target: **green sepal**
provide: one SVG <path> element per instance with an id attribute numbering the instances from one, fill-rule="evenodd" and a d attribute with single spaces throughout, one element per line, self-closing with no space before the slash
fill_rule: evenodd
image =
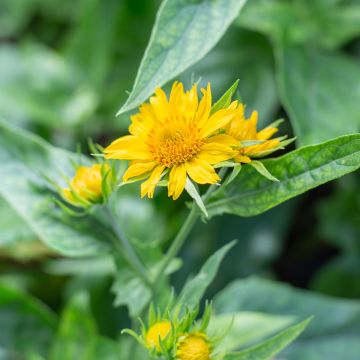
<path id="1" fill-rule="evenodd" d="M 239 79 L 234 82 L 234 83 L 221 97 L 213 106 L 211 109 L 210 115 L 224 108 L 226 108 L 231 104 L 232 98 L 237 89 L 239 81 Z"/>

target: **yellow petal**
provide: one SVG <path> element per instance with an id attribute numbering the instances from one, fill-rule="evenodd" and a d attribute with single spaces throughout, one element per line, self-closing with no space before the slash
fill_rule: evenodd
<path id="1" fill-rule="evenodd" d="M 163 120 L 169 115 L 170 111 L 169 105 L 166 94 L 165 93 L 161 88 L 157 88 L 155 91 L 155 95 L 150 98 L 150 103 L 157 118 L 161 121 Z"/>
<path id="2" fill-rule="evenodd" d="M 216 143 L 225 145 L 230 146 L 239 146 L 239 141 L 233 138 L 232 136 L 224 134 L 219 134 L 206 139 L 206 143 Z"/>
<path id="3" fill-rule="evenodd" d="M 148 162 L 144 163 L 140 162 L 138 162 L 134 164 L 131 164 L 124 174 L 123 177 L 123 181 L 126 181 L 133 177 L 135 177 L 146 173 L 151 171 L 156 166 L 156 162 Z"/>
<path id="4" fill-rule="evenodd" d="M 212 134 L 216 131 L 220 129 L 225 127 L 234 117 L 236 113 L 236 110 L 232 109 L 221 109 L 212 115 L 202 126 L 199 132 L 199 136 L 203 138 L 207 137 Z"/>
<path id="5" fill-rule="evenodd" d="M 146 141 L 153 126 L 156 121 L 156 117 L 152 108 L 149 104 L 146 103 L 141 105 L 140 112 L 130 117 L 132 122 L 129 127 L 130 134 L 134 135 L 140 138 L 144 141 Z"/>
<path id="6" fill-rule="evenodd" d="M 258 133 L 258 139 L 261 140 L 266 140 L 272 137 L 278 130 L 278 128 L 275 128 L 269 127 L 264 129 L 259 132 Z"/>
<path id="7" fill-rule="evenodd" d="M 195 116 L 195 122 L 200 129 L 207 121 L 210 114 L 211 108 L 212 99 L 210 83 L 209 85 L 208 83 L 206 91 L 205 89 L 201 89 L 203 96 L 199 104 L 199 106 Z"/>
<path id="8" fill-rule="evenodd" d="M 184 164 L 178 164 L 180 165 L 175 165 L 171 170 L 169 176 L 168 192 L 168 196 L 171 197 L 172 195 L 173 200 L 176 200 L 181 194 L 184 189 L 186 182 L 186 169 Z"/>
<path id="9" fill-rule="evenodd" d="M 250 163 L 251 161 L 251 160 L 248 156 L 242 155 L 237 155 L 239 156 L 235 157 L 235 161 L 239 163 Z"/>
<path id="10" fill-rule="evenodd" d="M 111 143 L 104 151 L 105 157 L 107 159 L 135 160 L 146 160 L 151 158 L 151 154 L 149 152 L 145 143 L 139 138 L 132 135 L 128 135 L 120 138 Z"/>
<path id="11" fill-rule="evenodd" d="M 200 159 L 195 158 L 185 164 L 187 172 L 193 181 L 200 184 L 212 184 L 216 183 L 221 180 L 211 165 L 205 161 Z"/>
<path id="12" fill-rule="evenodd" d="M 229 146 L 217 143 L 209 143 L 203 145 L 200 151 L 197 155 L 197 158 L 203 160 L 208 163 L 211 164 L 216 164 L 221 162 L 232 158 L 236 156 L 237 152 L 233 150 Z"/>
<path id="13" fill-rule="evenodd" d="M 155 188 L 161 178 L 161 176 L 165 168 L 165 166 L 161 165 L 159 165 L 155 167 L 150 176 L 146 181 L 141 184 L 141 197 L 143 197 L 147 194 L 149 198 L 153 198 Z"/>

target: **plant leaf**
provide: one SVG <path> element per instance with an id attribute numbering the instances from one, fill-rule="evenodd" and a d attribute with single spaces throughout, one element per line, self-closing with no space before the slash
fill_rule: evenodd
<path id="1" fill-rule="evenodd" d="M 239 79 L 234 82 L 234 83 L 222 96 L 213 106 L 211 110 L 211 113 L 214 113 L 219 110 L 227 107 L 230 105 L 232 98 L 236 91 L 238 86 L 239 80 Z"/>
<path id="2" fill-rule="evenodd" d="M 360 167 L 360 134 L 343 136 L 321 144 L 301 148 L 278 158 L 262 161 L 266 167 L 279 181 L 271 183 L 254 169 L 248 166 L 244 166 L 241 172 L 231 184 L 220 188 L 207 205 L 207 209 L 210 217 L 224 213 L 229 213 L 244 216 L 251 216 L 259 214 L 289 199 L 327 182 L 356 170 Z"/>
<path id="3" fill-rule="evenodd" d="M 267 340 L 257 345 L 251 347 L 242 351 L 227 354 L 223 360 L 266 360 L 271 358 L 279 352 L 297 338 L 305 329 L 309 324 L 313 318 L 309 318 L 303 321 L 284 330 L 278 334 Z"/>
<path id="4" fill-rule="evenodd" d="M 54 147 L 47 143 L 39 137 L 15 127 L 11 126 L 0 120 L 0 194 L 6 202 L 26 224 L 39 240 L 43 241 L 46 245 L 60 253 L 70 256 L 85 256 L 98 255 L 107 251 L 109 242 L 108 231 L 99 221 L 96 216 L 78 218 L 74 219 L 65 214 L 52 200 L 53 196 L 45 180 L 45 175 L 50 176 L 60 182 L 64 176 L 74 176 L 74 171 L 71 164 L 75 159 L 80 160 L 76 155 Z"/>
<path id="5" fill-rule="evenodd" d="M 252 160 L 248 165 L 252 166 L 257 172 L 269 180 L 277 182 L 280 181 L 270 173 L 265 166 L 261 161 L 256 161 Z"/>
<path id="6" fill-rule="evenodd" d="M 222 36 L 235 18 L 246 1 L 242 0 L 200 0 L 195 2 L 191 0 L 164 0 L 158 12 L 150 40 L 141 63 L 132 91 L 127 101 L 119 111 L 118 115 L 134 108 L 145 100 L 153 93 L 155 88 L 162 85 L 183 71 L 206 55 Z"/>
<path id="7" fill-rule="evenodd" d="M 178 298 L 177 307 L 184 309 L 184 307 L 193 308 L 198 305 L 205 291 L 215 277 L 221 262 L 230 249 L 234 246 L 236 242 L 232 241 L 220 249 L 211 256 L 205 263 L 200 270 L 200 272 L 192 279 L 188 281 L 184 286 Z"/>
<path id="8" fill-rule="evenodd" d="M 280 44 L 276 50 L 278 87 L 281 100 L 290 117 L 297 138 L 297 142 L 301 145 L 315 144 L 339 136 L 358 132 L 360 128 L 360 94 L 359 90 L 360 76 L 360 66 L 358 62 L 343 54 L 336 52 L 322 51 L 312 47 L 298 46 L 286 44 Z"/>
<path id="9" fill-rule="evenodd" d="M 208 218 L 208 214 L 206 208 L 198 191 L 190 179 L 187 176 L 186 181 L 186 183 L 185 188 L 188 193 L 193 199 L 196 203 L 205 216 L 207 218 Z"/>

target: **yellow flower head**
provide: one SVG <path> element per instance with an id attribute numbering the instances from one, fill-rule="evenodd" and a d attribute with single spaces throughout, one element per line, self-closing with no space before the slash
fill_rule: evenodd
<path id="1" fill-rule="evenodd" d="M 74 178 L 70 181 L 69 188 L 64 188 L 62 192 L 65 199 L 74 205 L 83 206 L 87 204 L 92 204 L 101 202 L 103 197 L 102 190 L 102 183 L 103 179 L 102 172 L 102 164 L 96 164 L 89 167 L 84 166 L 80 166 L 77 170 Z"/>
<path id="2" fill-rule="evenodd" d="M 180 339 L 177 345 L 176 355 L 176 359 L 181 360 L 209 360 L 210 358 L 211 348 L 208 340 L 205 334 L 201 333 L 190 334 L 185 336 L 184 338 Z"/>
<path id="3" fill-rule="evenodd" d="M 270 150 L 276 149 L 280 144 L 280 139 L 270 139 L 279 129 L 275 127 L 269 126 L 259 132 L 257 131 L 258 113 L 257 111 L 253 111 L 250 118 L 246 119 L 244 105 L 239 103 L 237 110 L 237 115 L 227 124 L 225 129 L 227 134 L 231 136 L 241 143 L 243 141 L 259 141 L 259 143 L 253 145 L 245 146 L 239 149 L 235 159 L 236 162 L 247 163 L 251 162 L 251 157 L 258 157 Z"/>
<path id="4" fill-rule="evenodd" d="M 121 137 L 110 144 L 105 150 L 105 158 L 112 159 L 131 160 L 128 168 L 123 177 L 123 181 L 147 179 L 141 186 L 141 197 L 147 195 L 152 198 L 157 184 L 168 171 L 168 193 L 174 200 L 178 198 L 184 189 L 187 177 L 199 184 L 214 184 L 221 180 L 212 165 L 216 164 L 234 157 L 237 153 L 229 146 L 234 144 L 234 140 L 227 134 L 219 134 L 219 129 L 223 128 L 230 122 L 237 112 L 236 107 L 238 102 L 233 102 L 229 107 L 217 111 L 211 114 L 212 100 L 210 85 L 205 89 L 201 89 L 203 95 L 201 100 L 198 99 L 197 87 L 196 83 L 190 91 L 184 92 L 182 83 L 174 82 L 169 99 L 162 89 L 158 88 L 149 103 L 141 104 L 139 113 L 131 117 L 132 122 L 129 128 L 130 135 Z"/>
<path id="5" fill-rule="evenodd" d="M 151 326 L 147 331 L 145 340 L 146 340 L 147 347 L 151 349 L 154 348 L 158 351 L 162 350 L 161 349 L 160 343 L 159 339 L 164 340 L 171 330 L 171 323 L 168 321 L 160 321 Z"/>

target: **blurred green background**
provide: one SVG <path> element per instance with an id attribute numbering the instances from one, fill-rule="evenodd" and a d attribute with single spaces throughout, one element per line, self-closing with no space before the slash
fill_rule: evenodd
<path id="1" fill-rule="evenodd" d="M 39 135 L 54 145 L 74 151 L 80 145 L 83 152 L 87 152 L 86 140 L 90 137 L 103 146 L 126 132 L 129 121 L 129 113 L 115 117 L 116 112 L 125 101 L 130 90 L 147 43 L 160 1 L 156 0 L 0 0 L 0 117 Z M 360 1 L 323 0 L 271 1 L 250 0 L 244 11 L 213 50 L 202 60 L 178 77 L 187 86 L 200 79 L 201 85 L 211 81 L 215 99 L 239 77 L 241 96 L 249 111 L 258 109 L 262 126 L 283 116 L 286 120 L 280 132 L 298 136 L 297 145 L 313 144 L 344 133 L 359 132 L 360 125 Z M 205 224 L 199 223 L 182 252 L 183 266 L 173 277 L 175 287 L 179 288 L 190 273 L 194 273 L 205 259 L 223 244 L 233 239 L 240 240 L 232 251 L 207 295 L 211 297 L 233 279 L 255 275 L 281 281 L 320 293 L 347 298 L 360 298 L 360 176 L 355 173 L 320 187 L 275 208 L 262 215 L 250 218 L 227 216 L 218 217 Z M 90 277 L 75 269 L 72 277 L 58 261 L 59 257 L 39 242 L 34 233 L 15 216 L 0 198 L 0 281 L 30 292 L 58 312 L 70 294 L 82 287 L 90 289 L 93 309 L 102 333 L 113 336 L 119 329 L 119 319 L 125 316 L 125 309 L 112 309 L 111 279 L 106 270 Z M 170 230 L 161 229 L 163 242 L 168 241 L 181 223 L 187 209 L 181 201 L 174 203 L 162 191 L 143 212 L 144 223 L 160 208 L 163 222 L 170 223 Z M 129 198 L 126 203 L 126 212 L 136 214 L 138 202 Z M 135 186 L 128 191 L 137 193 L 139 187 Z M 133 225 L 141 232 L 141 223 Z"/>

